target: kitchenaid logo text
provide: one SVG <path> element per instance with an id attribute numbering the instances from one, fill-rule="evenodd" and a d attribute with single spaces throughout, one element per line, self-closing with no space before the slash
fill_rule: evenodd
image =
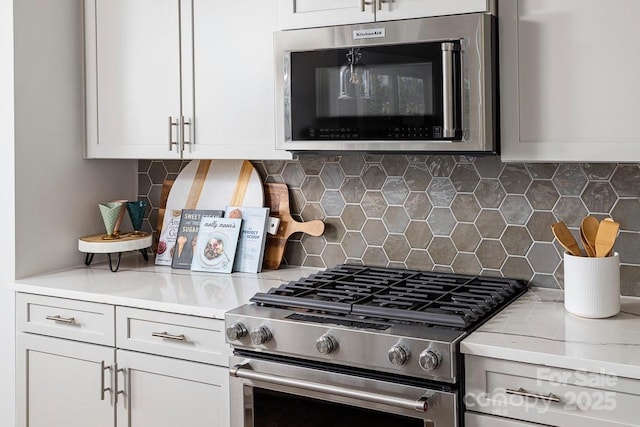
<path id="1" fill-rule="evenodd" d="M 378 38 L 382 38 L 386 37 L 385 28 L 375 28 L 377 29 L 359 30 L 353 30 L 353 40 L 365 39 Z"/>
<path id="2" fill-rule="evenodd" d="M 549 368 L 538 368 L 535 384 L 521 387 L 507 388 L 496 387 L 490 392 L 469 392 L 465 394 L 464 401 L 467 409 L 481 411 L 503 416 L 509 416 L 509 409 L 524 410 L 528 412 L 544 413 L 552 409 L 574 411 L 613 411 L 617 408 L 616 392 L 609 390 L 617 385 L 617 376 L 603 372 L 595 373 L 578 370 L 572 372 L 553 370 Z"/>

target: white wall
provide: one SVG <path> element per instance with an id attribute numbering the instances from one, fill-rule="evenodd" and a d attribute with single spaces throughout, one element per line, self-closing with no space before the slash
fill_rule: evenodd
<path id="1" fill-rule="evenodd" d="M 0 426 L 15 426 L 14 395 L 14 316 L 13 293 L 7 290 L 7 283 L 13 279 L 14 275 L 15 210 L 14 197 L 14 132 L 13 77 L 13 0 L 0 0 L 0 194 L 2 198 L 2 207 L 0 211 L 0 224 L 2 224 L 2 240 L 6 247 L 0 254 Z"/>

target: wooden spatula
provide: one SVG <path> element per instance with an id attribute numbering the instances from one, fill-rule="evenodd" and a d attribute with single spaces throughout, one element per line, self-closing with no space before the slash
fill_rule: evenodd
<path id="1" fill-rule="evenodd" d="M 566 249 L 569 254 L 576 256 L 582 256 L 580 249 L 577 242 L 569 230 L 564 222 L 561 221 L 552 225 L 552 231 L 554 235 L 561 245 Z"/>
<path id="2" fill-rule="evenodd" d="M 265 195 L 265 205 L 271 209 L 270 215 L 280 219 L 278 230 L 275 235 L 268 235 L 266 245 L 263 264 L 263 268 L 268 269 L 276 269 L 280 266 L 283 256 L 287 240 L 293 234 L 297 232 L 303 232 L 313 236 L 320 236 L 324 233 L 325 225 L 321 220 L 314 220 L 306 222 L 299 222 L 293 219 L 290 213 L 289 196 L 287 184 L 277 183 L 264 183 Z"/>
<path id="3" fill-rule="evenodd" d="M 588 256 L 592 257 L 596 256 L 595 251 L 595 240 L 596 236 L 599 226 L 599 222 L 595 217 L 591 216 L 585 216 L 581 222 L 580 232 L 584 247 L 586 252 Z"/>
<path id="4" fill-rule="evenodd" d="M 595 252 L 597 257 L 605 257 L 609 255 L 615 243 L 619 229 L 620 224 L 616 222 L 607 219 L 600 222 L 600 223 L 595 240 Z"/>

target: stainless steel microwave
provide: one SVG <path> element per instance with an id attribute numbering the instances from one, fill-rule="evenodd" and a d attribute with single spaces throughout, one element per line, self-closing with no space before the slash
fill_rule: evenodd
<path id="1" fill-rule="evenodd" d="M 488 14 L 465 14 L 448 16 L 276 32 L 274 37 L 276 77 L 276 148 L 296 152 L 334 152 L 351 151 L 374 152 L 455 152 L 476 153 L 497 151 L 496 131 L 497 103 L 495 75 L 496 31 L 495 16 Z"/>

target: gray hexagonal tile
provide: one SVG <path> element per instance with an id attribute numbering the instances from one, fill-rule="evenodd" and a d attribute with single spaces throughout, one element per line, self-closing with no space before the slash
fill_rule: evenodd
<path id="1" fill-rule="evenodd" d="M 382 188 L 383 195 L 389 204 L 394 204 L 399 205 L 403 204 L 405 200 L 409 193 L 409 189 L 407 187 L 403 178 L 388 178 Z"/>
<path id="2" fill-rule="evenodd" d="M 614 163 L 584 163 L 579 164 L 588 180 L 606 180 L 610 178 L 614 171 L 616 166 Z"/>
<path id="3" fill-rule="evenodd" d="M 344 198 L 347 203 L 360 203 L 366 191 L 363 183 L 360 177 L 347 177 L 344 181 L 342 186 L 340 190 Z"/>
<path id="4" fill-rule="evenodd" d="M 379 163 L 383 160 L 383 155 L 381 154 L 377 154 L 367 153 L 363 155 L 363 157 L 366 163 Z"/>
<path id="5" fill-rule="evenodd" d="M 185 165 L 188 163 L 185 163 L 181 160 L 164 160 L 163 162 L 168 174 L 177 174 L 182 170 L 183 166 L 183 164 Z"/>
<path id="6" fill-rule="evenodd" d="M 526 167 L 530 175 L 534 179 L 551 179 L 557 171 L 558 164 L 554 163 L 525 163 L 525 167 Z"/>
<path id="7" fill-rule="evenodd" d="M 264 181 L 264 182 L 269 183 L 284 183 L 284 181 L 281 175 L 268 175 Z"/>
<path id="8" fill-rule="evenodd" d="M 622 265 L 620 274 L 621 292 L 622 295 L 636 296 L 640 296 L 640 266 L 636 265 Z"/>
<path id="9" fill-rule="evenodd" d="M 319 175 L 324 165 L 324 158 L 319 156 L 314 156 L 304 155 L 299 158 L 299 162 L 306 175 Z"/>
<path id="10" fill-rule="evenodd" d="M 152 184 L 157 184 L 161 185 L 166 178 L 167 174 L 167 171 L 162 161 L 152 161 L 151 165 L 148 172 L 149 178 Z"/>
<path id="11" fill-rule="evenodd" d="M 475 252 L 478 259 L 483 268 L 500 269 L 507 255 L 500 241 L 496 240 L 483 239 Z"/>
<path id="12" fill-rule="evenodd" d="M 302 216 L 303 221 L 308 221 L 316 219 L 323 219 L 325 216 L 322 208 L 320 204 L 316 203 L 307 203 L 303 209 L 301 213 L 301 218 Z"/>
<path id="13" fill-rule="evenodd" d="M 324 185 L 326 189 L 340 189 L 344 181 L 345 176 L 342 169 L 338 163 L 325 163 L 320 174 L 320 178 Z"/>
<path id="14" fill-rule="evenodd" d="M 628 264 L 640 264 L 640 251 L 637 249 L 640 248 L 640 233 L 621 231 L 619 234 L 614 246 L 614 251 L 620 253 L 620 262 Z"/>
<path id="15" fill-rule="evenodd" d="M 341 216 L 342 221 L 347 229 L 350 230 L 359 231 L 362 227 L 366 221 L 366 217 L 360 205 L 351 204 L 346 206 L 345 207 Z"/>
<path id="16" fill-rule="evenodd" d="M 383 248 L 389 260 L 397 262 L 403 262 L 409 253 L 410 249 L 408 242 L 403 234 L 390 234 L 387 238 L 383 245 Z"/>
<path id="17" fill-rule="evenodd" d="M 618 199 L 611 213 L 611 217 L 616 221 L 620 223 L 620 229 L 628 231 L 640 231 L 640 200 L 636 198 L 630 199 Z"/>
<path id="18" fill-rule="evenodd" d="M 564 288 L 564 262 L 562 259 L 554 274 L 554 276 L 556 279 L 560 288 Z"/>
<path id="19" fill-rule="evenodd" d="M 290 188 L 300 188 L 305 179 L 305 175 L 304 171 L 298 162 L 288 162 L 285 166 L 281 174 L 283 179 L 287 184 Z"/>
<path id="20" fill-rule="evenodd" d="M 554 207 L 553 212 L 558 221 L 563 221 L 568 227 L 579 227 L 581 221 L 588 213 L 582 201 L 579 197 L 566 197 L 562 196 L 558 201 Z"/>
<path id="21" fill-rule="evenodd" d="M 432 208 L 431 202 L 425 192 L 410 192 L 408 196 L 405 201 L 404 206 L 407 213 L 411 219 L 420 220 L 425 220 L 428 216 Z"/>
<path id="22" fill-rule="evenodd" d="M 309 255 L 320 255 L 323 251 L 326 244 L 326 240 L 323 236 L 317 237 L 312 236 L 305 234 L 303 234 L 301 241 L 306 253 Z"/>
<path id="23" fill-rule="evenodd" d="M 137 174 L 138 184 L 138 189 L 137 191 L 139 195 L 148 195 L 152 187 L 152 183 L 150 178 L 148 174 L 146 173 L 139 173 Z M 154 200 L 156 199 L 151 199 Z"/>
<path id="24" fill-rule="evenodd" d="M 553 274 L 560 262 L 560 258 L 555 249 L 555 246 L 551 243 L 535 242 L 527 255 L 527 258 L 534 272 L 539 273 Z"/>
<path id="25" fill-rule="evenodd" d="M 448 177 L 451 173 L 455 165 L 455 161 L 452 156 L 448 155 L 429 155 L 426 160 L 426 164 L 430 172 L 433 177 Z"/>
<path id="26" fill-rule="evenodd" d="M 387 203 L 383 196 L 381 191 L 367 191 L 363 197 L 361 204 L 364 211 L 368 218 L 381 218 L 386 210 L 387 208 Z"/>
<path id="27" fill-rule="evenodd" d="M 502 267 L 501 272 L 504 278 L 520 279 L 529 281 L 533 277 L 533 272 L 526 258 L 522 257 L 512 256 L 508 256 Z"/>
<path id="28" fill-rule="evenodd" d="M 454 168 L 450 176 L 450 179 L 457 192 L 473 192 L 480 180 L 473 163 L 466 163 L 464 164 L 457 164 Z"/>
<path id="29" fill-rule="evenodd" d="M 524 225 L 530 217 L 532 210 L 526 198 L 522 195 L 507 195 L 507 196 L 501 205 L 499 209 L 508 224 Z"/>
<path id="30" fill-rule="evenodd" d="M 436 178 L 438 177 L 432 179 L 427 191 L 428 194 L 433 206 L 444 207 L 448 207 L 451 203 L 456 193 L 456 191 L 449 178 Z"/>
<path id="31" fill-rule="evenodd" d="M 280 175 L 285 166 L 286 165 L 286 161 L 280 160 L 264 160 L 263 164 L 268 175 Z"/>
<path id="32" fill-rule="evenodd" d="M 301 190 L 307 202 L 319 202 L 323 195 L 325 190 L 324 186 L 319 178 L 314 176 L 307 176 L 302 185 L 301 186 Z"/>
<path id="33" fill-rule="evenodd" d="M 449 208 L 433 208 L 427 219 L 427 221 L 434 235 L 449 235 L 455 226 L 456 225 L 456 221 L 454 217 Z"/>
<path id="34" fill-rule="evenodd" d="M 530 203 L 534 210 L 548 210 L 552 209 L 559 197 L 559 195 L 553 183 L 549 180 L 533 180 L 525 195 L 527 199 Z"/>
<path id="35" fill-rule="evenodd" d="M 457 253 L 454 245 L 450 238 L 437 236 L 432 239 L 432 240 L 428 248 L 428 252 L 432 259 L 435 264 L 446 265 L 450 265 L 454 259 Z"/>
<path id="36" fill-rule="evenodd" d="M 138 160 L 137 167 L 138 173 L 147 173 L 152 164 L 152 160 L 144 159 L 140 159 L 142 160 Z"/>
<path id="37" fill-rule="evenodd" d="M 344 250 L 346 255 L 350 258 L 361 258 L 367 246 L 363 236 L 360 232 L 349 231 L 345 235 L 342 241 L 342 246 Z"/>
<path id="38" fill-rule="evenodd" d="M 403 207 L 395 206 L 389 206 L 386 211 L 382 218 L 385 225 L 387 229 L 390 233 L 403 233 L 405 230 L 410 220 Z"/>
<path id="39" fill-rule="evenodd" d="M 345 206 L 345 203 L 340 192 L 332 190 L 327 190 L 324 194 L 320 202 L 327 216 L 340 216 Z"/>
<path id="40" fill-rule="evenodd" d="M 388 176 L 402 176 L 407 168 L 408 164 L 407 156 L 403 155 L 384 155 L 381 163 Z"/>
<path id="41" fill-rule="evenodd" d="M 348 155 L 343 155 L 339 162 L 346 176 L 360 176 L 361 173 L 365 165 L 365 162 L 361 154 L 350 154 Z"/>
<path id="42" fill-rule="evenodd" d="M 304 207 L 306 203 L 303 193 L 300 189 L 290 189 L 289 192 L 290 197 L 289 199 L 290 205 L 290 209 L 292 216 L 296 217 L 297 215 L 299 218 L 301 212 Z"/>
<path id="43" fill-rule="evenodd" d="M 537 287 L 541 287 L 555 289 L 559 289 L 560 287 L 554 275 L 550 274 L 535 274 L 531 280 L 532 285 Z"/>
<path id="44" fill-rule="evenodd" d="M 433 267 L 432 271 L 436 272 L 445 273 L 449 273 L 453 274 L 454 273 L 453 269 L 449 266 L 439 265 L 437 265 Z"/>
<path id="45" fill-rule="evenodd" d="M 527 229 L 535 241 L 542 242 L 551 242 L 554 238 L 550 227 L 557 222 L 556 217 L 550 212 L 535 211 L 531 216 L 527 222 Z"/>
<path id="46" fill-rule="evenodd" d="M 457 274 L 477 275 L 481 273 L 482 268 L 475 255 L 471 253 L 458 253 L 453 262 L 451 266 L 453 271 Z"/>
<path id="47" fill-rule="evenodd" d="M 587 179 L 578 164 L 560 164 L 552 180 L 560 195 L 567 196 L 579 196 L 587 183 Z"/>
<path id="48" fill-rule="evenodd" d="M 506 164 L 502 163 L 499 156 L 482 156 L 475 159 L 474 166 L 478 173 L 481 178 L 498 178 L 502 172 L 505 165 Z"/>
<path id="49" fill-rule="evenodd" d="M 424 163 L 427 161 L 428 155 L 424 154 L 408 154 L 407 157 L 409 163 Z"/>
<path id="50" fill-rule="evenodd" d="M 431 231 L 427 223 L 423 221 L 411 221 L 408 226 L 405 232 L 405 235 L 412 249 L 413 248 L 422 249 L 426 249 L 429 243 L 433 236 Z"/>
<path id="51" fill-rule="evenodd" d="M 474 195 L 472 194 L 458 193 L 455 197 L 451 205 L 451 209 L 456 219 L 463 222 L 472 222 L 475 220 L 481 209 Z"/>
<path id="52" fill-rule="evenodd" d="M 502 216 L 498 210 L 483 209 L 476 220 L 475 224 L 478 231 L 483 238 L 499 238 L 506 227 L 506 224 Z"/>
<path id="53" fill-rule="evenodd" d="M 365 223 L 362 229 L 362 233 L 364 238 L 368 245 L 381 246 L 387 238 L 388 233 L 386 228 L 384 224 L 381 220 L 377 219 L 368 219 Z"/>
<path id="54" fill-rule="evenodd" d="M 388 260 L 384 251 L 381 247 L 373 247 L 369 246 L 365 251 L 364 256 L 363 254 L 362 260 L 365 265 L 372 266 L 379 266 L 384 267 L 388 264 Z"/>
<path id="55" fill-rule="evenodd" d="M 610 180 L 611 184 L 619 197 L 640 197 L 640 185 L 637 184 L 640 182 L 640 167 L 636 164 L 634 165 L 618 165 Z"/>
<path id="56" fill-rule="evenodd" d="M 524 194 L 531 181 L 531 178 L 524 164 L 515 163 L 511 163 L 506 165 L 499 179 L 503 187 L 508 194 Z"/>
<path id="57" fill-rule="evenodd" d="M 344 236 L 346 232 L 345 225 L 344 227 L 343 223 L 340 218 L 334 217 L 329 217 L 324 219 L 325 228 L 324 232 L 324 236 L 327 242 L 336 243 L 340 243 Z"/>
<path id="58" fill-rule="evenodd" d="M 406 266 L 410 269 L 414 269 L 424 271 L 430 271 L 433 267 L 433 262 L 430 257 L 427 250 L 412 249 L 407 257 L 405 261 Z"/>
<path id="59" fill-rule="evenodd" d="M 525 255 L 532 244 L 533 241 L 526 227 L 522 226 L 509 225 L 506 229 L 501 238 L 501 241 L 508 255 Z"/>
<path id="60" fill-rule="evenodd" d="M 498 208 L 506 196 L 506 193 L 497 179 L 482 179 L 478 184 L 474 192 L 475 196 L 482 208 Z"/>
<path id="61" fill-rule="evenodd" d="M 451 235 L 454 244 L 459 251 L 470 252 L 474 252 L 481 240 L 481 237 L 473 224 L 462 223 L 458 223 L 455 227 Z"/>
<path id="62" fill-rule="evenodd" d="M 361 177 L 363 182 L 365 186 L 368 190 L 380 190 L 382 187 L 387 177 L 380 164 L 369 164 L 369 163 L 365 165 L 364 170 Z"/>
<path id="63" fill-rule="evenodd" d="M 582 200 L 588 211 L 592 212 L 607 213 L 610 211 L 617 199 L 617 196 L 608 182 L 600 181 L 592 181 L 588 183 L 581 196 Z"/>
<path id="64" fill-rule="evenodd" d="M 345 263 L 347 257 L 340 244 L 336 244 L 328 243 L 325 248 L 321 255 L 322 258 L 327 267 L 333 267 L 337 265 Z"/>
<path id="65" fill-rule="evenodd" d="M 303 265 L 306 257 L 306 252 L 301 242 L 297 241 L 289 240 L 286 245 L 284 257 L 288 265 Z"/>
<path id="66" fill-rule="evenodd" d="M 308 267 L 321 268 L 325 268 L 327 267 L 322 258 L 320 255 L 307 255 L 304 262 L 303 266 Z"/>
<path id="67" fill-rule="evenodd" d="M 431 175 L 426 165 L 424 164 L 410 164 L 404 174 L 404 179 L 408 187 L 412 191 L 425 191 L 429 185 L 431 181 Z"/>

